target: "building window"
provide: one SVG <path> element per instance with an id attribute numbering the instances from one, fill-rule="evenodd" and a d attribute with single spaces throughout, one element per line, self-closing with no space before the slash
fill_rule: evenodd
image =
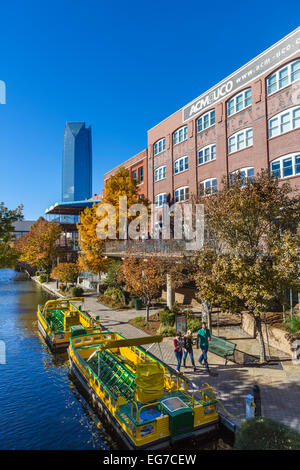
<path id="1" fill-rule="evenodd" d="M 142 182 L 143 184 L 144 178 L 143 166 L 142 166 L 138 168 L 138 181 L 141 185 Z"/>
<path id="2" fill-rule="evenodd" d="M 155 168 L 154 177 L 154 181 L 158 181 L 162 179 L 166 178 L 166 166 L 162 166 L 156 169 Z"/>
<path id="3" fill-rule="evenodd" d="M 165 150 L 166 146 L 165 148 L 165 138 L 161 139 L 154 144 L 154 155 L 156 155 L 160 153 Z"/>
<path id="4" fill-rule="evenodd" d="M 285 178 L 291 176 L 300 175 L 300 152 L 296 152 L 298 153 L 289 154 L 281 157 L 271 162 L 270 166 L 271 168 L 271 173 L 274 177 L 281 178 Z"/>
<path id="5" fill-rule="evenodd" d="M 230 137 L 229 136 L 228 143 L 228 153 L 232 153 L 234 152 L 250 146 L 253 145 L 253 132 L 252 128 L 248 128 L 238 132 Z"/>
<path id="6" fill-rule="evenodd" d="M 174 145 L 179 143 L 187 139 L 187 126 L 184 126 L 173 133 L 173 143 Z"/>
<path id="7" fill-rule="evenodd" d="M 144 179 L 143 172 L 143 167 L 140 167 L 136 170 L 132 171 L 132 179 L 138 183 L 139 184 L 141 184 L 142 183 Z"/>
<path id="8" fill-rule="evenodd" d="M 295 129 L 300 127 L 300 107 L 296 107 L 289 110 L 282 112 L 270 119 L 269 118 L 268 124 L 269 138 L 271 138 L 289 131 L 290 130 Z"/>
<path id="9" fill-rule="evenodd" d="M 203 181 L 198 184 L 198 193 L 200 196 L 204 196 L 213 194 L 213 193 L 217 192 L 217 180 L 216 178 L 212 178 Z"/>
<path id="10" fill-rule="evenodd" d="M 201 116 L 197 121 L 197 132 L 201 132 L 201 131 L 206 129 L 215 124 L 215 110 L 211 110 L 211 111 Z"/>
<path id="11" fill-rule="evenodd" d="M 246 168 L 242 168 L 231 173 L 230 178 L 231 182 L 233 183 L 238 174 L 241 180 L 241 186 L 243 187 L 246 183 L 247 181 L 252 182 L 253 182 L 254 178 L 254 168 L 252 167 L 244 167 Z"/>
<path id="12" fill-rule="evenodd" d="M 267 94 L 269 95 L 279 90 L 288 86 L 292 83 L 299 79 L 300 79 L 300 58 L 298 60 L 291 62 L 275 72 L 267 78 Z"/>
<path id="13" fill-rule="evenodd" d="M 178 159 L 174 162 L 174 173 L 176 174 L 184 171 L 188 169 L 188 156 L 185 156 Z"/>
<path id="14" fill-rule="evenodd" d="M 175 203 L 178 202 L 182 202 L 187 200 L 188 198 L 189 200 L 189 187 L 185 186 L 187 187 L 182 187 L 177 189 L 174 191 L 175 199 Z"/>
<path id="15" fill-rule="evenodd" d="M 251 105 L 251 88 L 245 90 L 240 93 L 237 94 L 227 102 L 227 116 L 230 116 L 234 114 Z"/>
<path id="16" fill-rule="evenodd" d="M 216 159 L 216 145 L 214 144 L 207 146 L 202 149 L 198 152 L 198 165 L 211 161 Z"/>
<path id="17" fill-rule="evenodd" d="M 166 193 L 161 193 L 155 196 L 155 207 L 160 207 L 167 202 L 167 198 Z"/>

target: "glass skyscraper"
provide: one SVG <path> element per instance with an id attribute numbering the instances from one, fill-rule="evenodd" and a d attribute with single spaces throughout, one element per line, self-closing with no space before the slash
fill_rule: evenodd
<path id="1" fill-rule="evenodd" d="M 62 183 L 62 201 L 66 202 L 83 200 L 92 196 L 92 157 L 91 134 L 91 126 L 87 128 L 85 126 L 85 122 L 66 122 L 64 133 L 63 158 Z"/>

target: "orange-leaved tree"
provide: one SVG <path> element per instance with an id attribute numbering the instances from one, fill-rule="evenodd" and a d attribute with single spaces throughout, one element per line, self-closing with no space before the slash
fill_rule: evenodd
<path id="1" fill-rule="evenodd" d="M 29 264 L 31 267 L 38 267 L 50 271 L 53 263 L 59 253 L 59 248 L 57 241 L 61 233 L 61 226 L 55 222 L 49 222 L 40 217 L 32 226 L 29 232 L 17 240 L 15 244 L 15 247 L 19 255 L 19 260 Z"/>
<path id="2" fill-rule="evenodd" d="M 162 288 L 165 283 L 165 278 L 161 262 L 157 257 L 153 256 L 145 259 L 133 257 L 129 257 L 124 260 L 121 269 L 123 279 L 125 283 L 125 289 L 139 297 L 141 297 L 146 306 L 146 321 L 149 322 L 149 311 L 152 300 L 160 296 Z"/>
<path id="3" fill-rule="evenodd" d="M 99 274 L 106 271 L 109 262 L 105 257 L 104 253 L 105 245 L 105 241 L 98 236 L 97 231 L 97 227 L 100 221 L 107 219 L 109 225 L 111 215 L 105 211 L 101 216 L 97 215 L 97 209 L 105 204 L 109 204 L 115 209 L 114 221 L 110 221 L 116 225 L 116 238 L 118 238 L 119 204 L 119 196 L 127 196 L 127 203 L 128 207 L 136 203 L 141 202 L 148 207 L 149 202 L 144 198 L 140 198 L 138 188 L 137 182 L 131 179 L 129 171 L 122 167 L 119 171 L 108 179 L 105 188 L 105 194 L 103 200 L 99 203 L 90 208 L 86 208 L 80 215 L 80 221 L 77 225 L 79 233 L 79 242 L 80 248 L 79 265 L 81 270 Z M 127 222 L 131 221 L 133 217 L 127 217 Z M 107 231 L 105 227 L 104 233 Z"/>
<path id="4" fill-rule="evenodd" d="M 139 194 L 138 182 L 130 177 L 129 171 L 123 167 L 121 167 L 116 174 L 111 176 L 106 183 L 104 197 L 99 206 L 102 204 L 110 204 L 115 209 L 115 214 L 111 216 L 110 213 L 100 218 L 107 218 L 108 223 L 110 223 L 110 217 L 115 217 L 116 225 L 116 239 L 119 239 L 119 222 L 120 214 L 125 218 L 127 225 L 136 217 L 133 215 L 125 214 L 120 208 L 120 197 L 127 197 L 127 205 L 128 209 L 133 205 L 138 203 L 143 205 L 147 210 L 150 203 L 144 196 Z"/>
<path id="5" fill-rule="evenodd" d="M 91 208 L 86 207 L 80 216 L 80 223 L 78 224 L 80 253 L 78 261 L 78 264 L 81 271 L 88 271 L 92 273 L 99 274 L 106 271 L 108 265 L 108 261 L 104 255 L 104 241 L 98 238 L 96 231 L 96 227 L 100 219 L 96 214 L 97 206 L 95 203 Z"/>
<path id="6" fill-rule="evenodd" d="M 78 263 L 66 262 L 62 262 L 64 263 L 60 263 L 52 269 L 51 274 L 51 278 L 58 280 L 67 284 L 75 281 L 79 274 L 79 268 L 77 264 Z"/>

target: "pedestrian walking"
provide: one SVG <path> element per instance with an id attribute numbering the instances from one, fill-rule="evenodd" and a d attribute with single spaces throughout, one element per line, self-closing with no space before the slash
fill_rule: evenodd
<path id="1" fill-rule="evenodd" d="M 188 330 L 184 337 L 184 347 L 183 364 L 185 368 L 186 366 L 186 359 L 188 354 L 189 354 L 191 361 L 192 364 L 194 368 L 194 373 L 197 370 L 195 365 L 193 351 L 193 342 L 192 331 L 190 330 Z"/>
<path id="2" fill-rule="evenodd" d="M 174 350 L 175 356 L 177 360 L 177 371 L 180 372 L 181 363 L 182 359 L 183 351 L 183 340 L 181 332 L 180 331 L 176 333 L 176 337 L 174 339 Z"/>
<path id="3" fill-rule="evenodd" d="M 202 352 L 201 356 L 199 358 L 199 362 L 201 365 L 205 365 L 207 372 L 209 372 L 209 368 L 207 359 L 207 355 L 209 344 L 210 339 L 211 341 L 211 335 L 210 330 L 206 327 L 206 323 L 202 321 L 202 328 L 198 330 L 197 336 L 199 341 Z"/>

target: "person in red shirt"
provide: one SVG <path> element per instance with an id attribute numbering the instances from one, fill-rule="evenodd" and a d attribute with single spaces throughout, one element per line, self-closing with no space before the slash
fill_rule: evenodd
<path id="1" fill-rule="evenodd" d="M 176 337 L 174 339 L 174 350 L 175 356 L 177 360 L 177 371 L 180 372 L 181 363 L 182 359 L 183 351 L 183 340 L 181 332 L 177 332 L 176 335 Z"/>

